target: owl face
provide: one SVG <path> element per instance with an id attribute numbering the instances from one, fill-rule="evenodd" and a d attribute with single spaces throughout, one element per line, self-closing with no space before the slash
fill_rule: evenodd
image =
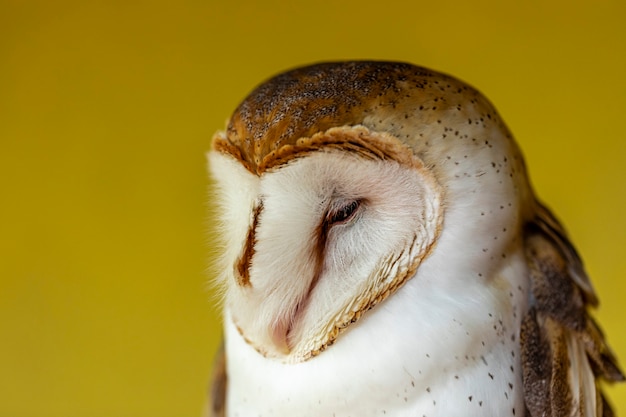
<path id="1" fill-rule="evenodd" d="M 413 275 L 420 260 L 426 256 L 439 232 L 442 220 L 441 189 L 433 177 L 400 141 L 388 135 L 373 133 L 364 128 L 337 128 L 308 139 L 309 144 L 291 152 L 260 176 L 252 174 L 230 155 L 212 152 L 210 161 L 215 178 L 229 178 L 218 183 L 226 217 L 223 222 L 230 246 L 239 248 L 226 259 L 227 303 L 232 318 L 245 338 L 263 354 L 289 361 L 301 361 L 317 354 L 333 342 L 340 332 L 359 319 L 361 315 L 391 294 Z M 367 148 L 355 145 L 359 141 L 367 141 Z M 339 146 L 353 146 L 351 151 L 340 150 Z M 240 208 L 237 213 L 228 211 L 234 207 Z M 380 154 L 381 149 L 387 149 L 387 155 Z"/>

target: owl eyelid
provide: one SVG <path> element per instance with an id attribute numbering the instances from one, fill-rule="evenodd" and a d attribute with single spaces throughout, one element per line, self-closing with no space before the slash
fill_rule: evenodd
<path id="1" fill-rule="evenodd" d="M 326 218 L 329 225 L 341 224 L 346 222 L 353 218 L 355 214 L 358 210 L 361 204 L 361 199 L 353 200 L 341 205 L 338 209 L 329 211 Z"/>

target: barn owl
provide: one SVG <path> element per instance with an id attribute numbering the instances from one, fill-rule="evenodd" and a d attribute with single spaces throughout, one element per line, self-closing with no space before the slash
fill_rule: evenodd
<path id="1" fill-rule="evenodd" d="M 225 130 L 216 134 L 208 157 L 218 203 L 223 246 L 218 281 L 223 291 L 224 346 L 216 365 L 211 416 L 428 416 L 612 416 L 597 380 L 619 381 L 624 379 L 601 331 L 586 310 L 598 301 L 577 253 L 560 223 L 533 194 L 520 150 L 494 107 L 476 90 L 455 78 L 409 64 L 385 62 L 343 62 L 318 64 L 282 73 L 259 86 L 236 109 Z"/>

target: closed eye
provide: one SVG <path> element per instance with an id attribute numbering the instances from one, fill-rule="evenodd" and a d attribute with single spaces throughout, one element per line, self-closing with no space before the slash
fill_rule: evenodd
<path id="1" fill-rule="evenodd" d="M 329 212 L 328 217 L 330 225 L 332 225 L 346 222 L 353 217 L 360 205 L 360 200 L 355 200 L 341 206 L 337 210 L 333 210 Z"/>

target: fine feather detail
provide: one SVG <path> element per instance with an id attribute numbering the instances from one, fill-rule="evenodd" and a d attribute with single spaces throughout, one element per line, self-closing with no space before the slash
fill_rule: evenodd
<path id="1" fill-rule="evenodd" d="M 521 335 L 524 393 L 527 410 L 530 416 L 568 416 L 597 417 L 613 415 L 598 385 L 598 378 L 612 382 L 624 380 L 624 376 L 619 369 L 616 361 L 597 326 L 588 313 L 588 307 L 597 305 L 597 300 L 579 257 L 562 227 L 546 207 L 539 206 L 534 220 L 527 225 L 525 234 L 526 256 L 529 268 L 531 285 L 529 310 L 522 322 Z"/>

